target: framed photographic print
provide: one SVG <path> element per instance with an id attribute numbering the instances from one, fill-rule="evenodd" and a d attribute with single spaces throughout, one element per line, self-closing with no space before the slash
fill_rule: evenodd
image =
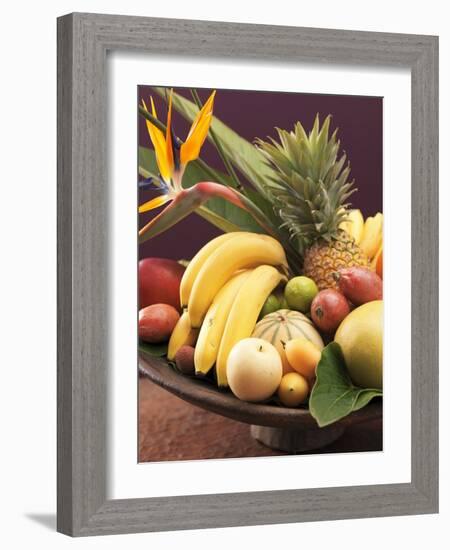
<path id="1" fill-rule="evenodd" d="M 227 422 L 178 401 L 154 385 L 141 380 L 139 396 L 140 412 L 139 437 L 140 461 L 259 456 L 311 451 L 341 452 L 382 449 L 381 395 L 382 353 L 382 97 L 229 90 L 170 89 L 140 86 L 138 90 L 141 107 L 139 130 L 140 209 L 139 286 L 141 373 L 166 389 L 199 406 L 237 420 L 251 421 L 253 436 L 265 445 L 252 444 L 247 425 Z M 335 363 L 338 342 L 348 322 L 365 311 L 372 323 L 357 345 L 359 352 L 371 348 L 370 355 L 361 362 L 366 366 L 379 353 L 369 379 L 358 381 L 364 392 L 346 383 Z M 347 429 L 347 444 L 340 437 L 348 425 L 368 420 L 361 434 Z M 362 307 L 352 314 L 335 337 L 338 326 L 350 312 L 349 301 Z M 155 116 L 168 111 L 169 129 Z M 191 433 L 189 426 L 201 422 L 202 433 Z M 355 189 L 347 157 L 352 158 L 352 174 L 361 184 Z M 245 357 L 252 357 L 252 349 L 262 350 L 246 365 Z M 165 173 L 165 162 L 169 168 L 173 158 L 173 174 Z M 363 397 L 364 412 L 349 415 L 359 409 Z M 178 147 L 179 135 L 189 136 Z M 232 358 L 238 355 L 234 375 Z M 322 363 L 315 373 L 326 342 Z M 267 142 L 257 137 L 272 134 Z M 353 377 L 365 376 L 357 369 Z M 327 113 L 323 121 L 317 113 Z M 209 291 L 209 301 L 202 302 Z M 339 445 L 329 446 L 339 438 Z"/>
<path id="2" fill-rule="evenodd" d="M 437 57 L 437 37 L 70 13 L 58 21 L 58 530 L 74 536 L 428 513 L 438 510 L 437 211 Z"/>

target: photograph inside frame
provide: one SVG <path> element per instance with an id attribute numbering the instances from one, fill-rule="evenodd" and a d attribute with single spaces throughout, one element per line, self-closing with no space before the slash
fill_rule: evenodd
<path id="1" fill-rule="evenodd" d="M 138 144 L 138 278 L 139 416 L 139 462 L 255 457 L 301 454 L 382 451 L 383 325 L 383 101 L 382 97 L 300 93 L 141 86 L 137 90 Z"/>

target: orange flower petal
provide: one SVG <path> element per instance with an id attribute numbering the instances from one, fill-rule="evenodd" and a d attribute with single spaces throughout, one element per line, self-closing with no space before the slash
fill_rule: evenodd
<path id="1" fill-rule="evenodd" d="M 166 140 L 163 132 L 148 120 L 146 120 L 147 129 L 151 140 L 155 150 L 156 159 L 160 173 L 164 180 L 169 181 L 173 170 L 173 156 L 172 159 L 172 163 L 170 163 L 170 159 L 167 158 L 167 151 Z M 152 98 L 151 97 L 152 115 L 157 118 L 155 106 Z M 145 109 L 148 110 L 144 100 L 142 100 Z"/>
<path id="2" fill-rule="evenodd" d="M 185 141 L 189 140 L 189 139 L 194 132 L 200 120 L 206 115 L 212 113 L 213 104 L 216 91 L 214 91 L 210 96 L 201 109 L 195 118 L 192 124 L 188 135 Z"/>
<path id="3" fill-rule="evenodd" d="M 186 140 L 184 144 L 182 144 L 180 152 L 180 160 L 182 165 L 186 164 L 190 161 L 194 160 L 199 157 L 200 150 L 208 134 L 212 118 L 213 105 L 216 92 L 214 90 L 199 112 L 193 122 Z"/>
<path id="4" fill-rule="evenodd" d="M 146 202 L 139 206 L 139 213 L 143 213 L 154 209 L 170 201 L 171 199 L 166 195 L 161 195 L 151 200 Z"/>
<path id="5" fill-rule="evenodd" d="M 174 159 L 173 148 L 171 127 L 172 111 L 172 100 L 173 90 L 170 90 L 169 103 L 167 119 L 166 136 L 166 156 L 168 167 L 170 170 L 171 176 L 174 169 Z"/>

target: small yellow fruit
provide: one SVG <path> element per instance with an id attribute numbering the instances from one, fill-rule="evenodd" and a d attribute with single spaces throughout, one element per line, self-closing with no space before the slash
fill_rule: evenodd
<path id="1" fill-rule="evenodd" d="M 277 389 L 282 377 L 282 364 L 280 356 L 275 347 L 267 341 L 257 338 L 245 338 L 234 345 L 227 359 L 226 373 L 229 386 L 234 395 L 242 400 L 252 402 L 262 401 L 269 398 Z"/>
<path id="2" fill-rule="evenodd" d="M 309 388 L 308 381 L 302 375 L 295 372 L 291 372 L 284 375 L 279 386 L 277 394 L 282 404 L 288 407 L 296 407 L 306 400 L 309 393 Z"/>
<path id="3" fill-rule="evenodd" d="M 316 368 L 321 356 L 321 352 L 319 348 L 309 340 L 305 338 L 295 338 L 295 339 L 288 341 L 285 346 L 285 351 L 287 359 L 291 367 L 305 378 L 310 379 L 314 377 Z"/>

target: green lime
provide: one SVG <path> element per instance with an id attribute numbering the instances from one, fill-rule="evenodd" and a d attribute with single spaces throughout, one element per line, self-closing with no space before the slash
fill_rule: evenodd
<path id="1" fill-rule="evenodd" d="M 279 293 L 281 294 L 277 295 L 279 301 L 279 305 L 280 304 L 278 309 L 289 309 L 289 307 L 286 298 L 285 298 L 283 293 Z"/>
<path id="2" fill-rule="evenodd" d="M 264 317 L 264 316 L 274 312 L 280 309 L 280 302 L 276 295 L 272 294 L 270 294 L 266 300 L 261 310 L 259 317 L 260 319 Z"/>
<path id="3" fill-rule="evenodd" d="M 298 276 L 288 281 L 284 291 L 285 298 L 290 309 L 296 310 L 305 313 L 309 312 L 312 301 L 318 292 L 318 288 L 313 280 L 304 276 Z"/>

